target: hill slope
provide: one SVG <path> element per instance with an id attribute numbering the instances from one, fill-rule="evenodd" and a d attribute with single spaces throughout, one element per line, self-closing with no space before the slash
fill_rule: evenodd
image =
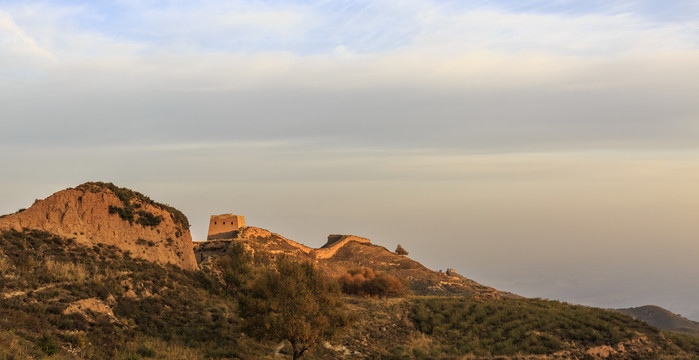
<path id="1" fill-rule="evenodd" d="M 187 360 L 220 359 L 276 359 L 277 348 L 285 355 L 287 349 L 268 342 L 253 341 L 241 333 L 234 299 L 227 297 L 210 273 L 201 270 L 189 271 L 134 258 L 114 246 L 98 245 L 88 247 L 73 240 L 34 230 L 19 231 L 9 230 L 0 233 L 0 359 L 182 359 Z M 352 325 L 305 355 L 306 359 L 525 359 L 628 359 L 632 358 L 691 359 L 699 356 L 699 344 L 693 339 L 666 339 L 658 330 L 624 315 L 604 310 L 534 299 L 486 299 L 455 297 L 419 297 L 386 299 L 347 297 L 345 303 L 353 318 Z"/>
<path id="2" fill-rule="evenodd" d="M 660 329 L 699 336 L 699 322 L 692 321 L 686 318 L 655 305 L 649 305 L 634 308 L 616 309 L 614 310 L 645 322 Z"/>
<path id="3" fill-rule="evenodd" d="M 273 345 L 251 341 L 236 329 L 234 304 L 216 293 L 216 284 L 203 273 L 135 258 L 115 246 L 101 244 L 87 246 L 74 240 L 36 230 L 14 231 L 0 231 L 0 359 L 139 359 L 152 352 L 174 359 L 237 358 L 266 358 L 260 354 L 271 354 Z"/>

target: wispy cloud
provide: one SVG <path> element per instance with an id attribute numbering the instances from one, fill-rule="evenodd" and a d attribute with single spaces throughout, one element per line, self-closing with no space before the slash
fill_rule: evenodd
<path id="1" fill-rule="evenodd" d="M 538 1 L 521 2 L 499 1 L 492 2 L 412 1 L 396 1 L 385 0 L 350 2 L 283 2 L 207 1 L 194 3 L 184 2 L 146 2 L 86 3 L 79 6 L 59 2 L 45 3 L 8 3 L 0 8 L 20 21 L 27 34 L 36 38 L 40 46 L 56 53 L 81 51 L 93 55 L 101 51 L 106 55 L 113 55 L 118 43 L 123 43 L 122 54 L 130 55 L 134 52 L 209 52 L 246 54 L 264 52 L 289 52 L 300 56 L 332 54 L 337 47 L 356 54 L 375 54 L 401 49 L 417 49 L 424 54 L 452 54 L 467 51 L 539 52 L 554 55 L 582 55 L 605 56 L 628 52 L 649 52 L 673 49 L 697 49 L 699 24 L 694 16 L 672 21 L 648 16 L 642 5 L 633 6 L 624 1 L 593 3 L 578 8 L 565 1 L 560 6 Z M 690 5 L 675 5 L 669 7 L 679 14 L 692 10 Z M 112 44 L 100 50 L 96 43 Z M 142 45 L 135 50 L 134 44 Z"/>
<path id="2" fill-rule="evenodd" d="M 9 14 L 0 11 L 0 63 L 5 70 L 1 71 L 7 74 L 8 69 L 17 69 L 18 65 L 30 63 L 35 66 L 40 66 L 44 65 L 48 62 L 52 62 L 56 60 L 56 56 L 48 50 L 37 43 L 38 42 L 17 25 Z"/>
<path id="3" fill-rule="evenodd" d="M 669 50 L 688 49 L 697 49 L 698 45 L 699 22 L 681 23 L 664 23 L 652 22 L 629 14 L 611 15 L 571 15 L 512 13 L 489 10 L 478 10 L 455 14 L 433 11 L 422 14 L 420 18 L 422 31 L 416 38 L 416 45 L 429 50 L 451 53 L 463 51 L 483 50 L 513 52 L 535 52 L 549 54 L 587 56 L 612 56 L 631 52 L 646 53 Z"/>

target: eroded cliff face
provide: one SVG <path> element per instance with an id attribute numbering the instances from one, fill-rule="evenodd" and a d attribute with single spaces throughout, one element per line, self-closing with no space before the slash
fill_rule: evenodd
<path id="1" fill-rule="evenodd" d="M 73 238 L 83 244 L 103 244 L 112 245 L 130 252 L 132 256 L 163 264 L 170 263 L 189 270 L 198 269 L 194 255 L 189 225 L 185 216 L 174 208 L 154 202 L 142 194 L 110 184 L 100 183 L 86 183 L 75 188 L 60 191 L 43 200 L 37 200 L 29 209 L 0 218 L 0 229 L 5 230 L 11 229 L 20 230 L 24 228 L 43 230 L 64 237 Z"/>

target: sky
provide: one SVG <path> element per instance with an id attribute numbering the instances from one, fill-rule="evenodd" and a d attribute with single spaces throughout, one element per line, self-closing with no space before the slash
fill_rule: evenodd
<path id="1" fill-rule="evenodd" d="M 435 270 L 450 268 L 486 285 L 523 295 L 602 307 L 625 307 L 655 304 L 699 321 L 699 186 L 699 4 L 696 0 L 516 1 L 382 0 L 364 1 L 0 1 L 0 213 L 11 213 L 53 193 L 89 181 L 106 181 L 137 190 L 180 209 L 191 219 L 193 240 L 204 240 L 210 214 L 244 214 L 248 225 L 261 227 L 317 248 L 333 233 L 361 235 L 392 251 L 400 243 L 412 257 Z"/>

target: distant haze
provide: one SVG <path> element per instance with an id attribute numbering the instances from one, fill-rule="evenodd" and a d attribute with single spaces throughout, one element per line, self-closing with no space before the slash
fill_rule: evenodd
<path id="1" fill-rule="evenodd" d="M 694 1 L 592 1 L 573 6 L 571 2 L 510 1 L 234 2 L 118 2 L 108 5 L 67 1 L 4 1 L 0 9 L 0 213 L 13 212 L 56 191 L 88 181 L 108 181 L 134 189 L 181 209 L 190 219 L 194 240 L 205 240 L 208 215 L 230 212 L 246 216 L 247 225 L 263 227 L 310 246 L 321 246 L 329 233 L 353 233 L 393 250 L 399 243 L 417 260 L 434 269 L 452 268 L 475 281 L 526 296 L 550 298 L 601 307 L 629 307 L 654 303 L 699 321 L 699 220 L 699 8 Z"/>

